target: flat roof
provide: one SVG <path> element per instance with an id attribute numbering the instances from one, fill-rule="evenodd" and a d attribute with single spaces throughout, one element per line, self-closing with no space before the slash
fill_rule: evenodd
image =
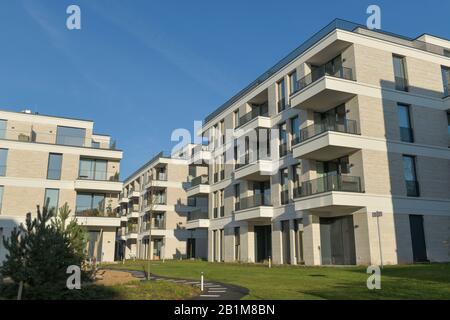
<path id="1" fill-rule="evenodd" d="M 16 111 L 12 110 L 0 109 L 1 112 L 6 112 L 11 113 L 28 115 L 33 116 L 39 116 L 55 118 L 72 120 L 88 122 L 94 122 L 93 120 L 76 118 L 72 117 L 57 116 L 51 115 L 43 114 L 36 112 L 27 113 L 22 111 Z"/>
<path id="2" fill-rule="evenodd" d="M 243 96 L 271 77 L 272 75 L 280 70 L 306 51 L 327 35 L 337 29 L 353 32 L 356 28 L 362 28 L 369 30 L 367 26 L 353 22 L 341 19 L 335 19 L 317 32 L 295 49 L 258 77 L 252 82 L 207 116 L 204 120 L 204 125 L 213 120 L 216 116 L 236 102 Z M 409 41 L 418 41 L 417 38 L 412 38 L 386 31 L 373 29 L 369 31 L 375 32 Z M 436 37 L 445 40 L 450 41 L 441 37 Z M 428 34 L 429 35 L 435 37 L 435 36 Z"/>

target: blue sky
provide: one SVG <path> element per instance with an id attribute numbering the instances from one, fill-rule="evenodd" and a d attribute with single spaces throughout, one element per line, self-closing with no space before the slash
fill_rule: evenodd
<path id="1" fill-rule="evenodd" d="M 1 40 L 0 67 L 0 108 L 18 110 L 28 108 L 41 113 L 95 120 L 96 132 L 111 134 L 125 154 L 122 166 L 122 179 L 160 150 L 170 150 L 174 142 L 169 141 L 173 129 L 180 128 L 192 129 L 194 120 L 202 120 L 207 115 L 310 36 L 336 17 L 362 23 L 366 21 L 366 9 L 369 4 L 378 4 L 382 11 L 382 29 L 409 36 L 417 36 L 425 32 L 450 39 L 450 1 L 429 0 L 418 3 L 407 1 L 239 1 L 230 0 L 223 1 L 79 0 L 0 0 L 0 36 Z M 78 4 L 82 11 L 82 31 L 70 31 L 66 29 L 66 8 L 71 4 Z"/>

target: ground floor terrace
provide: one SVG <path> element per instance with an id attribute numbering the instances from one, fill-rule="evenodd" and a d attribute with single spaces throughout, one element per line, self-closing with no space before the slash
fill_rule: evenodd
<path id="1" fill-rule="evenodd" d="M 258 218 L 242 220 L 235 216 L 212 221 L 208 233 L 208 260 L 212 262 L 236 262 L 253 263 L 263 262 L 275 264 L 308 265 L 389 265 L 425 262 L 450 262 L 450 214 L 438 214 L 417 210 L 410 210 L 414 213 L 377 211 L 366 208 L 341 208 L 301 211 L 296 211 L 294 207 L 271 218 Z"/>

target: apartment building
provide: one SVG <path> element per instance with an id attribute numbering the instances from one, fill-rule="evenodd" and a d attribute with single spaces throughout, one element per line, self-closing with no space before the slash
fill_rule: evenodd
<path id="1" fill-rule="evenodd" d="M 302 264 L 311 265 L 392 264 L 450 260 L 450 99 L 449 95 L 450 65 L 450 41 L 426 34 L 413 39 L 381 31 L 369 30 L 364 26 L 336 19 L 316 34 L 206 118 L 200 134 L 209 141 L 205 147 L 210 157 L 208 178 L 197 176 L 195 181 L 200 183 L 196 190 L 209 198 L 209 221 L 202 221 L 202 226 L 208 228 L 208 261 L 264 262 L 270 258 L 275 264 Z"/>
<path id="2" fill-rule="evenodd" d="M 118 259 L 128 259 L 132 258 L 147 259 L 150 254 L 151 260 L 197 258 L 207 259 L 207 229 L 187 227 L 187 222 L 203 214 L 207 217 L 207 204 L 203 197 L 187 196 L 186 189 L 190 189 L 189 173 L 196 175 L 202 172 L 194 167 L 190 167 L 187 157 L 190 145 L 174 154 L 165 155 L 163 151 L 138 169 L 125 180 L 119 203 L 118 212 L 122 218 L 122 223 L 118 236 L 118 250 L 117 255 Z M 149 248 L 149 237 L 151 240 Z"/>
<path id="3" fill-rule="evenodd" d="M 99 261 L 114 261 L 116 230 L 120 225 L 120 219 L 114 212 L 123 185 L 119 180 L 120 161 L 122 157 L 122 151 L 116 149 L 109 136 L 93 133 L 94 125 L 93 121 L 34 114 L 28 110 L 21 112 L 15 112 L 0 110 L 0 257 L 0 264 L 6 254 L 1 235 L 8 236 L 14 227 L 25 221 L 26 214 L 30 212 L 35 218 L 37 204 L 41 207 L 48 202 L 49 208 L 57 209 L 67 203 L 71 210 L 71 215 L 76 217 L 77 221 L 87 229 L 89 238 L 88 249 L 89 258 Z"/>

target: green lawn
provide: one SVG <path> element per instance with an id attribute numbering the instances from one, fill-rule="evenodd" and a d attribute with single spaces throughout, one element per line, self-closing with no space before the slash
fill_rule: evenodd
<path id="1" fill-rule="evenodd" d="M 206 280 L 216 281 L 243 286 L 249 289 L 250 293 L 245 299 L 450 299 L 450 264 L 438 264 L 395 266 L 386 267 L 382 270 L 381 285 L 381 290 L 368 290 L 366 284 L 368 276 L 365 267 L 315 267 L 293 266 L 275 266 L 269 270 L 268 266 L 252 264 L 238 264 L 210 263 L 202 261 L 174 261 L 158 262 L 151 263 L 151 272 L 158 275 L 198 280 L 202 271 Z M 124 264 L 110 265 L 114 268 L 123 269 L 145 270 L 147 261 L 128 261 Z"/>
<path id="2" fill-rule="evenodd" d="M 82 290 L 67 290 L 63 295 L 55 296 L 50 295 L 42 299 L 75 300 L 181 300 L 196 296 L 200 294 L 200 290 L 191 286 L 166 282 L 151 282 L 135 280 L 124 284 L 108 286 L 94 284 L 82 286 Z M 17 293 L 17 286 L 10 285 L 7 287 L 0 287 L 0 300 L 7 299 L 15 300 Z M 25 288 L 23 300 L 28 300 L 27 291 Z"/>

